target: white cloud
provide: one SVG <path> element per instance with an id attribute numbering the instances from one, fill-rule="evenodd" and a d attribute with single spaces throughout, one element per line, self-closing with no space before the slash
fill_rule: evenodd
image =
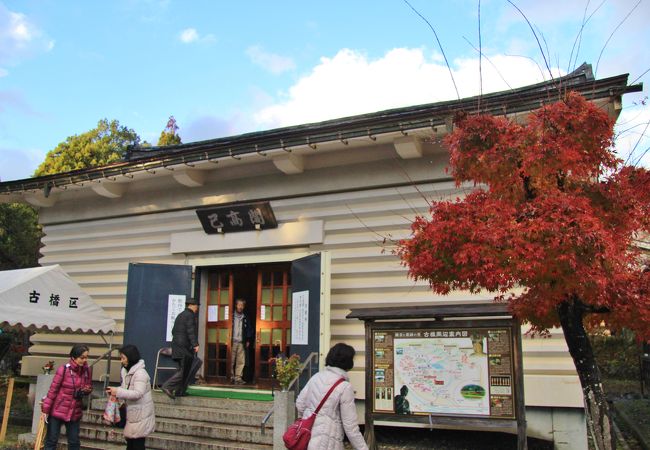
<path id="1" fill-rule="evenodd" d="M 13 65 L 19 63 L 20 61 L 37 53 L 50 51 L 54 46 L 54 41 L 50 39 L 34 24 L 29 20 L 27 16 L 21 13 L 11 11 L 0 3 L 0 63 Z"/>
<path id="2" fill-rule="evenodd" d="M 276 75 L 296 68 L 296 65 L 292 58 L 283 56 L 265 51 L 260 45 L 250 46 L 246 51 L 246 53 L 253 63 Z"/>
<path id="3" fill-rule="evenodd" d="M 195 41 L 199 39 L 199 36 L 197 30 L 193 28 L 188 28 L 184 30 L 179 34 L 179 39 L 184 43 L 190 43 Z"/>
<path id="4" fill-rule="evenodd" d="M 387 52 L 382 58 L 370 59 L 363 53 L 348 49 L 340 50 L 333 58 L 323 57 L 319 64 L 286 91 L 277 94 L 274 103 L 259 110 L 254 116 L 258 125 L 265 127 L 285 126 L 313 122 L 393 108 L 456 99 L 456 93 L 447 68 L 436 55 L 426 56 L 422 49 L 397 48 Z M 544 76 L 536 64 L 530 59 L 500 55 L 489 56 L 498 71 L 484 58 L 482 68 L 484 93 L 505 90 L 542 81 Z M 467 58 L 453 61 L 453 73 L 461 98 L 477 95 L 480 91 L 478 58 Z"/>
<path id="5" fill-rule="evenodd" d="M 178 36 L 180 41 L 186 44 L 197 43 L 211 43 L 216 42 L 216 38 L 213 34 L 208 34 L 201 36 L 198 31 L 194 28 L 186 28 L 180 32 Z"/>

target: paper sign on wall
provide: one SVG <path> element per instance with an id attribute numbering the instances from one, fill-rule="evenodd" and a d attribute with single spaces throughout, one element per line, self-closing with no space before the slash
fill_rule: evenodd
<path id="1" fill-rule="evenodd" d="M 171 343 L 172 339 L 172 331 L 175 319 L 185 308 L 186 295 L 180 295 L 170 294 L 168 297 L 167 326 L 166 331 L 166 341 Z"/>
<path id="2" fill-rule="evenodd" d="M 265 305 L 261 305 L 260 318 L 262 320 L 266 320 L 266 307 Z"/>
<path id="3" fill-rule="evenodd" d="M 229 307 L 227 304 L 224 308 L 224 320 L 228 320 L 229 318 Z"/>
<path id="4" fill-rule="evenodd" d="M 214 322 L 218 321 L 218 306 L 216 305 L 208 305 L 207 309 L 208 317 L 208 322 Z"/>
<path id="5" fill-rule="evenodd" d="M 292 316 L 291 339 L 291 345 L 308 345 L 309 317 L 309 291 L 301 291 L 292 293 Z"/>

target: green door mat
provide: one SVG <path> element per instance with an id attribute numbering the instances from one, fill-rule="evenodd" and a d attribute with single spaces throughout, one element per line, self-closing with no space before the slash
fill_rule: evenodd
<path id="1" fill-rule="evenodd" d="M 246 400 L 261 401 L 273 401 L 273 396 L 270 391 L 262 390 L 239 389 L 217 388 L 211 387 L 189 386 L 186 393 L 190 396 L 217 398 L 222 398 Z"/>

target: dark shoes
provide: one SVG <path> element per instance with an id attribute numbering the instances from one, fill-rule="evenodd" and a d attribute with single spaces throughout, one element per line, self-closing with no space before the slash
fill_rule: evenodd
<path id="1" fill-rule="evenodd" d="M 175 394 L 168 389 L 164 387 L 161 388 L 161 389 L 165 395 L 166 395 L 172 400 L 176 398 Z"/>
<path id="2" fill-rule="evenodd" d="M 233 384 L 238 385 L 243 385 L 248 384 L 242 379 L 237 379 L 233 381 Z"/>

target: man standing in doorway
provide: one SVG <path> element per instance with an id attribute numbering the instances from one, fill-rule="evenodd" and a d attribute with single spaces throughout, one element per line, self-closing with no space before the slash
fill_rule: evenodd
<path id="1" fill-rule="evenodd" d="M 247 358 L 246 352 L 248 352 L 253 335 L 253 331 L 249 321 L 244 311 L 246 305 L 246 301 L 240 298 L 235 301 L 235 311 L 233 315 L 232 348 L 232 366 L 233 373 L 232 382 L 239 385 L 247 383 L 242 378 L 243 373 Z"/>
<path id="2" fill-rule="evenodd" d="M 179 364 L 179 368 L 176 373 L 165 382 L 162 387 L 162 391 L 168 396 L 173 399 L 177 396 L 183 396 L 201 364 L 196 354 L 199 349 L 198 338 L 197 315 L 199 307 L 199 301 L 192 298 L 186 299 L 186 308 L 176 317 L 172 331 L 172 358 Z"/>

